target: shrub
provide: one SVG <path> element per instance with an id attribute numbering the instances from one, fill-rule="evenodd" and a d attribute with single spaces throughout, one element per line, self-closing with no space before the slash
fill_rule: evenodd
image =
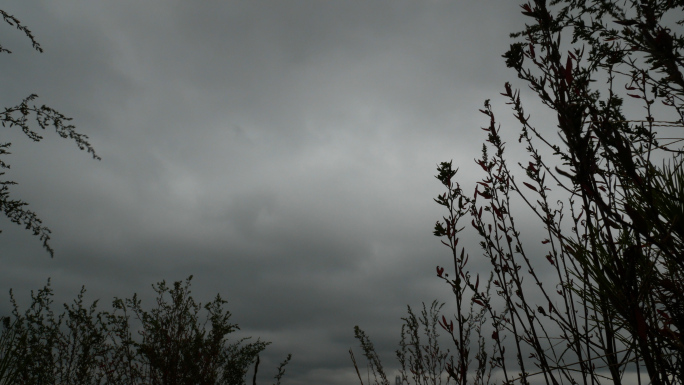
<path id="1" fill-rule="evenodd" d="M 49 283 L 32 296 L 32 303 L 22 315 L 11 291 L 13 321 L 8 317 L 4 317 L 4 327 L 0 340 L 0 383 L 33 384 L 244 384 L 248 369 L 254 364 L 256 373 L 259 355 L 269 343 L 258 340 L 250 343 L 248 337 L 229 342 L 228 336 L 240 328 L 230 322 L 231 313 L 223 309 L 226 302 L 218 294 L 214 300 L 204 305 L 195 301 L 190 294 L 191 275 L 185 282 L 176 282 L 169 288 L 164 281 L 152 286 L 157 295 L 156 307 L 149 311 L 144 310 L 136 293 L 129 299 L 114 298 L 112 312 L 97 311 L 97 300 L 88 307 L 83 305 L 84 287 L 71 305 L 64 305 L 64 312 L 56 317 L 52 309 L 52 290 Z M 280 366 L 276 378 L 279 384 L 290 355 Z M 205 317 L 200 317 L 201 312 L 207 313 Z"/>
<path id="2" fill-rule="evenodd" d="M 471 194 L 463 194 L 451 162 L 440 163 L 437 178 L 447 190 L 435 199 L 447 212 L 433 231 L 451 251 L 455 273 L 450 277 L 440 265 L 436 274 L 449 285 L 455 296 L 457 312 L 454 318 L 437 320 L 456 345 L 453 360 L 443 370 L 449 381 L 460 384 L 500 382 L 507 383 L 641 383 L 643 376 L 653 384 L 684 384 L 684 202 L 683 139 L 656 132 L 684 128 L 683 36 L 676 30 L 684 21 L 666 22 L 681 15 L 681 1 L 552 1 L 537 0 L 520 6 L 530 22 L 523 31 L 511 35 L 524 40 L 511 45 L 505 61 L 557 117 L 557 141 L 547 128 L 538 130 L 524 111 L 519 92 L 507 82 L 502 95 L 507 98 L 521 127 L 519 142 L 523 144 L 530 159 L 519 164 L 522 176 L 510 167 L 505 144 L 489 100 L 480 111 L 488 117 L 487 140 L 476 163 L 485 173 Z M 483 255 L 490 263 L 490 277 L 484 291 L 480 287 L 480 276 L 470 272 L 467 253 L 458 244 L 466 217 L 479 236 Z M 511 211 L 522 203 L 538 221 L 538 232 L 532 233 L 515 221 Z M 436 383 L 438 377 L 421 373 L 414 383 Z M 474 366 L 471 344 L 477 344 Z M 363 350 L 373 348 L 362 339 Z M 529 239 L 541 236 L 530 246 Z M 570 37 L 570 44 L 560 44 Z"/>

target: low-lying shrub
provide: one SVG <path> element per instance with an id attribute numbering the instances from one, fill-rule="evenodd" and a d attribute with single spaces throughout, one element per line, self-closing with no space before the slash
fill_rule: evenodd
<path id="1" fill-rule="evenodd" d="M 64 304 L 64 312 L 56 316 L 52 309 L 53 295 L 49 279 L 46 286 L 31 296 L 32 304 L 22 314 L 11 290 L 12 316 L 3 317 L 3 328 L 0 337 L 0 384 L 174 384 L 244 384 L 248 370 L 254 364 L 254 384 L 259 361 L 259 354 L 271 343 L 258 340 L 249 343 L 249 337 L 230 341 L 228 336 L 240 328 L 230 321 L 231 313 L 223 308 L 226 303 L 218 294 L 214 300 L 203 305 L 190 296 L 191 275 L 185 282 L 177 281 L 169 288 L 163 280 L 152 287 L 157 294 L 156 307 L 149 311 L 144 310 L 136 293 L 129 299 L 114 298 L 111 312 L 97 310 L 97 301 L 86 307 L 83 300 L 85 287 L 70 305 Z M 278 385 L 291 354 L 279 366 L 276 378 Z"/>

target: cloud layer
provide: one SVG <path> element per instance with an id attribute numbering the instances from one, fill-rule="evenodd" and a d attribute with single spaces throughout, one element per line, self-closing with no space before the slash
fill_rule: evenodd
<path id="1" fill-rule="evenodd" d="M 286 377 L 288 384 L 349 384 L 356 378 L 346 351 L 354 345 L 353 326 L 358 324 L 369 333 L 391 368 L 405 305 L 417 307 L 436 298 L 448 301 L 448 291 L 434 276 L 434 265 L 448 265 L 448 255 L 430 230 L 442 214 L 431 198 L 441 192 L 433 171 L 438 162 L 454 159 L 465 182 L 475 179 L 473 162 L 485 137 L 478 128 L 485 123 L 477 110 L 486 98 L 496 98 L 504 82 L 512 77 L 500 56 L 509 45 L 508 34 L 524 25 L 516 4 L 500 2 L 394 1 L 390 2 L 248 1 L 199 4 L 179 1 L 114 2 L 46 1 L 14 4 L 3 9 L 31 28 L 46 52 L 38 55 L 22 33 L 4 25 L 0 43 L 14 52 L 3 56 L 2 106 L 13 106 L 30 93 L 40 94 L 39 100 L 71 117 L 80 132 L 87 134 L 102 159 L 99 163 L 50 131 L 41 143 L 32 143 L 20 133 L 4 128 L 4 140 L 13 142 L 8 178 L 20 183 L 13 188 L 16 197 L 26 200 L 52 230 L 56 258 L 50 259 L 33 236 L 2 220 L 0 291 L 11 289 L 24 301 L 51 276 L 58 303 L 74 298 L 82 284 L 89 290 L 89 297 L 107 304 L 114 296 L 127 297 L 136 292 L 149 301 L 153 282 L 182 280 L 193 273 L 193 296 L 206 302 L 220 292 L 244 333 L 272 342 L 261 365 L 265 382 L 288 351 L 294 355 Z M 9 304 L 3 299 L 0 310 L 7 312 Z"/>

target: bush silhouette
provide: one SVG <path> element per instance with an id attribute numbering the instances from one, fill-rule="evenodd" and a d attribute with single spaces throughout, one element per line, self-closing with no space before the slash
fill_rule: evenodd
<path id="1" fill-rule="evenodd" d="M 448 284 L 455 297 L 457 314 L 430 321 L 439 324 L 454 344 L 454 353 L 438 376 L 425 365 L 425 353 L 438 352 L 427 343 L 411 351 L 415 363 L 424 357 L 421 366 L 401 364 L 400 383 L 522 383 L 627 383 L 684 384 L 684 166 L 681 131 L 684 126 L 684 67 L 682 26 L 681 13 L 681 1 L 552 1 L 537 0 L 520 6 L 529 23 L 504 55 L 507 64 L 536 95 L 539 101 L 555 113 L 555 127 L 536 128 L 523 107 L 519 92 L 506 82 L 503 93 L 520 127 L 518 143 L 526 149 L 528 160 L 512 164 L 490 101 L 480 110 L 488 119 L 481 158 L 474 162 L 484 175 L 471 193 L 463 192 L 451 162 L 440 163 L 437 178 L 446 190 L 434 200 L 444 208 L 445 214 L 433 231 L 450 250 L 455 269 L 437 266 L 437 275 Z M 464 230 L 471 227 L 478 234 L 483 255 L 490 263 L 490 273 L 482 278 L 470 270 L 467 252 L 458 244 Z M 374 383 L 390 383 L 366 335 L 356 332 L 365 355 L 375 372 Z M 537 222 L 537 231 L 515 220 L 511 212 L 521 204 Z M 416 329 L 416 325 L 406 321 L 405 327 Z"/>
<path id="2" fill-rule="evenodd" d="M 97 311 L 97 300 L 86 308 L 83 303 L 84 287 L 71 305 L 64 305 L 64 312 L 56 317 L 52 307 L 52 290 L 49 283 L 36 293 L 32 293 L 32 305 L 22 314 L 12 295 L 13 317 L 5 317 L 0 343 L 0 364 L 6 361 L 5 369 L 0 371 L 0 383 L 31 384 L 245 384 L 248 370 L 254 364 L 258 364 L 258 356 L 270 343 L 258 340 L 250 343 L 248 337 L 229 342 L 229 335 L 240 328 L 230 322 L 231 313 L 224 309 L 226 302 L 218 294 L 214 300 L 204 305 L 195 301 L 190 294 L 191 276 L 184 282 L 176 282 L 169 288 L 164 281 L 152 286 L 157 294 L 156 308 L 146 312 L 136 294 L 127 299 L 114 298 L 112 312 Z M 279 384 L 290 355 L 278 368 L 276 379 Z"/>

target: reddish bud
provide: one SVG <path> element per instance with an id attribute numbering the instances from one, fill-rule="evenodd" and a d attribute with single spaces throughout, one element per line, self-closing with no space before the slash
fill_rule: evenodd
<path id="1" fill-rule="evenodd" d="M 567 58 L 565 73 L 565 79 L 568 86 L 572 83 L 572 61 L 570 57 Z"/>
<path id="2" fill-rule="evenodd" d="M 536 192 L 538 191 L 535 187 L 530 184 L 526 182 L 523 182 L 524 185 Z"/>
<path id="3" fill-rule="evenodd" d="M 553 265 L 555 266 L 555 263 L 551 255 L 552 254 L 548 254 L 546 257 L 549 262 Z"/>

